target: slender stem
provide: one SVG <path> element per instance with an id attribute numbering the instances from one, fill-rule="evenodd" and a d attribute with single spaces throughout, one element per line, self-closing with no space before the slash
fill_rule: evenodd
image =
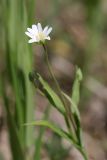
<path id="1" fill-rule="evenodd" d="M 85 149 L 80 149 L 82 150 L 79 150 L 84 158 L 84 160 L 88 160 L 88 157 L 85 151 L 83 150 Z"/>
<path id="2" fill-rule="evenodd" d="M 89 160 L 88 156 L 85 150 L 85 148 L 75 143 L 74 145 L 76 149 L 80 152 L 84 159 L 85 160 Z"/>
<path id="3" fill-rule="evenodd" d="M 48 68 L 49 71 L 51 76 L 52 76 L 53 79 L 55 83 L 58 93 L 59 96 L 64 106 L 66 111 L 65 120 L 67 124 L 67 126 L 70 132 L 71 132 L 71 128 L 68 117 L 66 116 L 69 115 L 69 111 L 66 106 L 65 101 L 62 95 L 61 89 L 51 69 L 51 68 L 48 57 L 47 49 L 45 45 L 43 43 L 43 49 L 44 47 L 46 61 Z"/>
<path id="4" fill-rule="evenodd" d="M 45 51 L 46 63 L 47 63 L 50 74 L 52 77 L 54 81 L 56 86 L 59 93 L 59 95 L 61 99 L 65 106 L 65 103 L 62 97 L 62 95 L 60 87 L 51 69 L 51 68 L 48 57 L 47 49 L 45 45 L 43 43 L 43 47 Z"/>

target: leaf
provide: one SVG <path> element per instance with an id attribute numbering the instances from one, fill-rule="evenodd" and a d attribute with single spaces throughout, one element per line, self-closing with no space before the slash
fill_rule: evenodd
<path id="1" fill-rule="evenodd" d="M 40 160 L 41 159 L 41 155 L 42 143 L 43 136 L 46 129 L 46 127 L 41 127 L 43 128 L 40 128 L 38 136 L 36 139 L 35 149 L 34 158 L 35 159 Z M 50 110 L 50 106 L 48 105 L 45 111 L 43 119 L 46 120 L 48 119 Z M 29 125 L 28 127 L 30 128 Z"/>
<path id="2" fill-rule="evenodd" d="M 33 60 L 32 55 L 31 45 L 28 44 L 26 40 L 25 32 L 27 27 L 28 27 L 28 21 L 31 21 L 33 16 L 35 5 L 34 6 L 35 0 L 31 0 L 33 1 L 31 3 L 29 0 L 10 0 L 1 0 L 0 2 L 3 13 L 2 18 L 1 16 L 3 24 L 2 28 L 3 38 L 2 44 L 3 42 L 3 51 L 6 53 L 2 53 L 5 55 L 6 72 L 4 71 L 6 74 L 6 78 L 10 80 L 10 81 L 7 80 L 14 96 L 14 125 L 15 125 L 17 130 L 18 130 L 18 134 L 20 141 L 21 144 L 23 145 L 24 149 L 29 148 L 30 148 L 33 143 L 34 145 L 33 127 L 29 129 L 29 127 L 20 127 L 20 124 L 22 124 L 28 121 L 30 122 L 33 121 L 34 110 L 33 95 L 34 97 L 32 85 L 29 81 L 28 76 L 29 73 L 32 69 L 32 63 L 33 65 L 32 58 Z M 29 2 L 28 8 L 29 12 L 32 8 L 32 12 L 29 14 L 31 15 L 32 13 L 32 18 L 31 16 L 29 17 L 28 15 L 27 8 L 27 1 Z M 12 151 L 14 148 L 14 143 L 12 143 L 13 147 L 11 145 Z M 10 105 L 9 103 L 9 107 L 11 107 Z M 22 159 L 24 158 L 19 158 Z"/>
<path id="3" fill-rule="evenodd" d="M 78 145 L 76 140 L 75 142 L 74 136 L 73 138 L 72 134 L 70 134 L 60 128 L 54 124 L 52 123 L 54 122 L 49 122 L 46 120 L 40 120 L 38 121 L 37 121 L 29 123 L 24 124 L 26 127 L 26 125 L 31 126 L 33 125 L 36 126 L 34 125 L 38 126 L 42 126 L 50 128 L 51 130 L 63 138 L 67 139 L 70 143 L 71 141 L 71 145 L 72 143 L 74 147 L 75 146 L 76 149 L 80 150 L 81 149 L 79 145 Z"/>
<path id="4" fill-rule="evenodd" d="M 35 87 L 39 89 L 43 95 L 45 95 L 51 104 L 64 115 L 65 114 L 65 110 L 63 105 L 59 97 L 58 96 L 48 84 L 47 82 L 43 80 L 43 79 L 39 74 L 35 72 L 36 73 L 31 73 L 29 74 L 30 80 L 34 83 Z"/>
<path id="5" fill-rule="evenodd" d="M 16 127 L 13 116 L 10 111 L 10 107 L 9 103 L 10 103 L 5 92 L 4 81 L 2 80 L 0 81 L 1 87 L 2 85 L 1 91 L 3 98 L 6 111 L 7 115 L 7 120 L 9 131 L 10 143 L 12 150 L 13 159 L 17 160 L 21 159 L 25 160 L 24 153 L 23 155 L 23 150 L 20 142 L 19 133 Z"/>
<path id="6" fill-rule="evenodd" d="M 71 107 L 73 107 L 74 109 L 74 106 L 75 106 L 74 114 L 73 112 L 74 117 L 77 127 L 76 134 L 78 138 L 80 146 L 81 144 L 82 146 L 82 143 L 81 138 L 82 140 L 81 135 L 81 128 L 80 117 L 78 107 L 77 107 L 79 103 L 80 97 L 80 83 L 82 80 L 82 73 L 79 67 L 78 69 L 77 67 L 76 72 L 75 78 L 74 82 L 72 92 L 71 100 L 75 105 L 73 105 L 71 103 Z"/>
<path id="7" fill-rule="evenodd" d="M 72 101 L 78 106 L 80 98 L 80 83 L 82 80 L 82 73 L 79 67 L 78 69 L 77 67 L 76 72 L 75 78 L 72 90 L 72 94 L 71 98 L 72 96 Z"/>
<path id="8" fill-rule="evenodd" d="M 79 120 L 80 120 L 80 114 L 76 105 L 72 100 L 66 93 L 62 92 L 62 93 L 67 100 L 68 100 L 71 105 L 71 109 L 72 113 L 77 115 Z"/>
<path id="9" fill-rule="evenodd" d="M 73 135 L 71 135 L 60 128 L 54 124 L 50 122 L 49 122 L 46 120 L 39 120 L 41 121 L 37 121 L 29 123 L 23 124 L 25 125 L 29 125 L 33 126 L 31 125 L 41 126 L 48 127 L 49 128 L 60 136 L 64 138 L 69 140 L 70 142 L 71 140 L 74 145 L 75 143 L 75 141 L 73 137 L 71 136 Z"/>

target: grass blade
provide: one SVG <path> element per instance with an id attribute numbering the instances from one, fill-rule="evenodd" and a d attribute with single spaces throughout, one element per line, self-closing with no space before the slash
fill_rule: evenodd
<path id="1" fill-rule="evenodd" d="M 10 108 L 8 99 L 6 95 L 4 86 L 5 86 L 3 82 L 5 81 L 3 80 L 1 80 L 1 86 L 0 84 L 1 88 L 1 92 L 3 97 L 5 107 L 7 114 L 7 119 L 9 130 L 10 142 L 11 148 L 12 146 L 12 151 L 13 159 L 16 160 L 23 159 L 23 160 L 25 159 L 22 148 L 19 137 L 18 131 L 14 122 L 14 119 L 11 113 L 9 108 Z"/>
<path id="2" fill-rule="evenodd" d="M 42 154 L 40 154 L 42 146 L 42 140 L 44 133 L 46 129 L 46 127 L 41 127 L 39 131 L 38 138 L 37 136 L 36 143 L 36 148 L 35 146 L 36 151 L 35 149 L 34 159 L 39 160 L 41 160 L 41 156 L 40 155 Z M 47 120 L 48 119 L 50 108 L 49 104 L 47 108 L 46 109 L 46 110 L 44 114 L 44 118 L 42 119 Z"/>

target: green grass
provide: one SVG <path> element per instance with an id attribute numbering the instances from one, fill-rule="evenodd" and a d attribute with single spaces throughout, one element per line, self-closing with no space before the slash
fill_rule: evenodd
<path id="1" fill-rule="evenodd" d="M 2 72 L 1 81 L 2 85 L 0 86 L 5 86 L 1 91 L 4 99 L 5 109 L 6 109 L 9 132 L 10 141 L 13 158 L 13 159 L 17 160 L 21 159 L 26 159 L 27 156 L 24 154 L 26 150 L 26 149 L 30 149 L 30 148 L 34 143 L 35 139 L 33 135 L 33 127 L 22 127 L 21 125 L 26 122 L 31 122 L 34 118 L 34 114 L 33 91 L 31 83 L 29 81 L 28 75 L 29 73 L 32 69 L 33 59 L 31 46 L 27 44 L 27 40 L 25 35 L 24 33 L 29 24 L 33 20 L 34 8 L 31 7 L 34 6 L 34 1 L 31 2 L 23 0 L 9 0 L 11 1 L 5 0 L 3 0 L 0 2 L 2 7 L 1 7 L 3 15 L 2 15 L 1 19 L 2 25 L 1 30 L 2 28 L 2 46 L 4 46 L 2 55 L 3 54 L 5 57 L 5 66 Z M 14 96 L 14 102 L 12 102 L 11 98 L 7 96 L 7 83 L 9 85 Z M 27 4 L 29 4 L 28 7 L 27 9 Z M 21 154 L 19 154 L 19 150 Z M 23 158 L 22 157 L 23 154 Z"/>

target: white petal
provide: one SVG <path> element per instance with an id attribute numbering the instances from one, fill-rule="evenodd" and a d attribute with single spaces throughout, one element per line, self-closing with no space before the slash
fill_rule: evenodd
<path id="1" fill-rule="evenodd" d="M 44 39 L 50 40 L 50 37 L 49 36 Z"/>
<path id="2" fill-rule="evenodd" d="M 27 29 L 30 33 L 34 34 L 34 30 L 30 28 L 27 28 Z"/>
<path id="3" fill-rule="evenodd" d="M 27 42 L 30 43 L 37 42 L 36 39 L 31 39 Z"/>
<path id="4" fill-rule="evenodd" d="M 52 27 L 51 27 L 47 30 L 46 35 L 48 36 L 52 30 Z"/>
<path id="5" fill-rule="evenodd" d="M 37 26 L 36 25 L 32 25 L 32 29 L 36 32 L 38 32 Z"/>
<path id="6" fill-rule="evenodd" d="M 38 30 L 40 32 L 42 32 L 42 27 L 40 23 L 37 24 Z"/>
<path id="7" fill-rule="evenodd" d="M 44 34 L 46 34 L 48 29 L 48 26 L 46 26 L 43 31 Z"/>
<path id="8" fill-rule="evenodd" d="M 31 38 L 34 36 L 30 33 L 28 32 L 27 32 L 24 33 Z"/>

